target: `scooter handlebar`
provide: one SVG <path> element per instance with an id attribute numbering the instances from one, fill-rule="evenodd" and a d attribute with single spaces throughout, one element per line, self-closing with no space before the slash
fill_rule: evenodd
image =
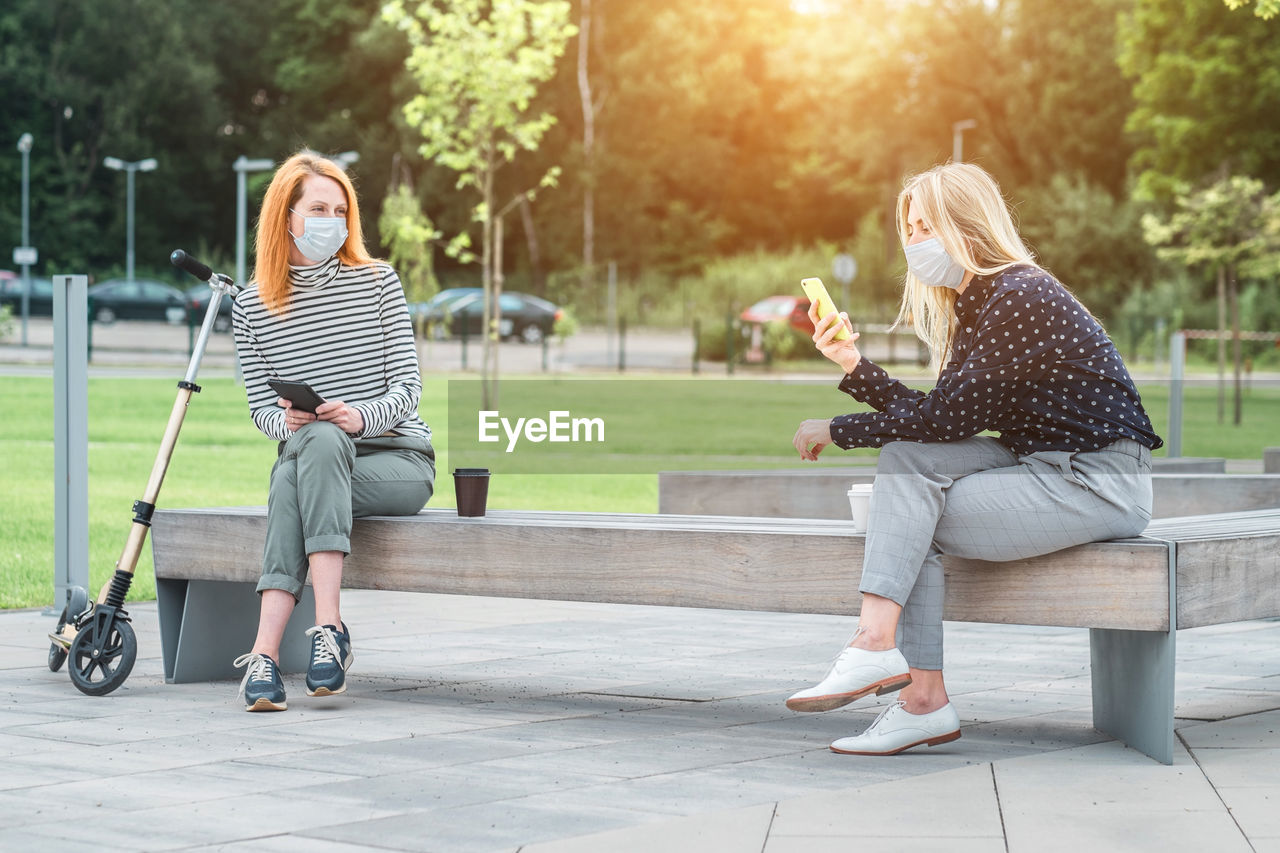
<path id="1" fill-rule="evenodd" d="M 208 282 L 214 273 L 212 269 L 189 255 L 183 250 L 179 249 L 173 251 L 170 256 L 170 260 L 173 265 L 185 271 L 201 281 Z"/>

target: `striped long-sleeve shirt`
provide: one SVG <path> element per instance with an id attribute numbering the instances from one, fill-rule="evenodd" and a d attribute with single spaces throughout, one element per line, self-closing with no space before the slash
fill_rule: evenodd
<path id="1" fill-rule="evenodd" d="M 421 386 L 417 354 L 402 286 L 393 268 L 380 262 L 358 267 L 345 266 L 336 257 L 319 265 L 289 268 L 293 292 L 284 314 L 271 314 L 261 300 L 256 286 L 250 285 L 236 297 L 233 315 L 234 329 L 252 420 L 267 437 L 283 442 L 293 434 L 286 427 L 285 410 L 276 404 L 278 396 L 267 384 L 268 378 L 306 382 L 325 400 L 341 400 L 360 412 L 365 426 L 355 439 L 376 437 L 387 433 L 431 439 L 431 430 L 417 415 Z"/>

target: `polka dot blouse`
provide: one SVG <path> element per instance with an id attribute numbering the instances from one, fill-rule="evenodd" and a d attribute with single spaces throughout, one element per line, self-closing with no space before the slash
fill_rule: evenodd
<path id="1" fill-rule="evenodd" d="M 930 393 L 910 389 L 864 357 L 854 371 L 842 379 L 840 389 L 876 410 L 834 417 L 831 422 L 832 441 L 841 448 L 878 447 L 893 441 L 931 442 L 960 440 L 988 430 L 998 432 L 998 439 L 1019 456 L 1046 450 L 1078 452 L 1102 448 L 1121 438 L 1133 439 L 1153 450 L 1161 446 L 1122 359 L 1102 327 L 1056 279 L 1037 267 L 1021 264 L 989 277 L 975 276 L 955 304 L 958 326 L 950 359 Z"/>

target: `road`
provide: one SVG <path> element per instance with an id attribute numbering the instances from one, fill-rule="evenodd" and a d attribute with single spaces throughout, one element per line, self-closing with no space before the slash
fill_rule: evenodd
<path id="1" fill-rule="evenodd" d="M 692 373 L 693 340 L 687 330 L 631 329 L 622 344 L 602 328 L 586 327 L 565 341 L 552 341 L 546 346 L 504 342 L 498 350 L 499 368 L 504 375 L 537 375 L 545 372 L 564 373 L 635 372 Z M 188 362 L 192 335 L 185 326 L 153 322 L 119 321 L 109 325 L 92 324 L 90 374 L 170 372 L 181 374 Z M 47 373 L 53 362 L 53 322 L 48 318 L 38 317 L 29 319 L 27 348 L 20 345 L 20 325 L 15 321 L 12 333 L 0 341 L 0 370 L 9 373 Z M 474 338 L 465 345 L 460 341 L 419 341 L 419 361 L 424 374 L 479 372 L 482 348 Z M 232 335 L 213 333 L 202 362 L 201 375 L 224 375 L 236 369 Z M 863 348 L 868 357 L 881 361 L 889 354 L 885 336 L 864 337 Z M 899 334 L 895 352 L 901 357 L 914 355 L 916 348 L 910 333 Z M 702 362 L 700 372 L 707 375 L 725 375 L 724 363 Z M 758 375 L 762 367 L 738 368 L 738 374 Z"/>

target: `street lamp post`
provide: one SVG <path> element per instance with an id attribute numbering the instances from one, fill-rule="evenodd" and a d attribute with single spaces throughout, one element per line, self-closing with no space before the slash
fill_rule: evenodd
<path id="1" fill-rule="evenodd" d="M 126 279 L 130 281 L 134 280 L 135 255 L 134 240 L 134 174 L 139 171 L 145 172 L 155 170 L 158 164 L 155 158 L 148 158 L 140 161 L 128 162 L 112 157 L 106 157 L 103 162 L 105 167 L 119 171 L 125 171 L 127 175 L 127 234 Z"/>
<path id="2" fill-rule="evenodd" d="M 21 343 L 24 347 L 28 345 L 28 332 L 29 302 L 31 285 L 30 274 L 29 189 L 29 157 L 34 137 L 29 133 L 23 133 L 16 146 L 22 155 L 22 246 L 24 252 L 21 265 L 22 297 L 21 303 L 22 325 Z"/>
<path id="3" fill-rule="evenodd" d="M 247 183 L 246 176 L 247 172 L 271 170 L 275 164 L 272 160 L 263 158 L 249 159 L 242 155 L 232 165 L 237 175 L 236 230 L 236 283 L 242 287 L 246 286 L 246 242 L 247 220 Z"/>
<path id="4" fill-rule="evenodd" d="M 963 159 L 963 131 L 975 128 L 978 123 L 974 120 L 970 119 L 960 121 L 953 123 L 953 162 L 961 162 Z"/>

